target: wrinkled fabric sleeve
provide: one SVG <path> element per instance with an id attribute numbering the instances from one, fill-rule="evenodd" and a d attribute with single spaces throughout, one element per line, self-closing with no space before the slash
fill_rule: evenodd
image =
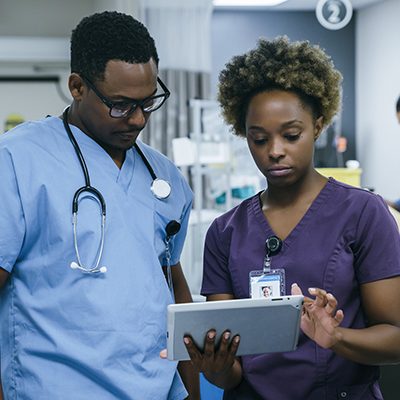
<path id="1" fill-rule="evenodd" d="M 185 181 L 183 186 L 185 186 L 184 190 L 187 200 L 181 216 L 181 226 L 179 231 L 174 239 L 173 244 L 171 256 L 171 264 L 174 265 L 178 263 L 180 259 L 188 229 L 190 213 L 192 208 L 192 197 L 193 199 L 192 193 L 189 187 Z"/>
<path id="2" fill-rule="evenodd" d="M 204 296 L 215 294 L 229 294 L 233 293 L 233 289 L 229 267 L 230 239 L 226 238 L 226 233 L 222 233 L 217 220 L 212 223 L 207 232 L 205 242 L 203 262 L 203 277 L 201 293 Z"/>
<path id="3" fill-rule="evenodd" d="M 356 234 L 356 238 L 354 251 L 355 259 L 355 268 L 358 280 L 360 284 L 388 278 L 400 275 L 400 234 L 397 225 L 386 204 L 380 196 L 371 196 L 365 205 L 358 223 Z"/>
<path id="4" fill-rule="evenodd" d="M 20 196 L 18 187 L 18 183 L 11 154 L 5 147 L 0 147 L 0 197 L 1 201 L 0 214 L 0 267 L 9 272 L 11 272 L 18 257 L 21 251 L 25 233 L 25 220 Z"/>

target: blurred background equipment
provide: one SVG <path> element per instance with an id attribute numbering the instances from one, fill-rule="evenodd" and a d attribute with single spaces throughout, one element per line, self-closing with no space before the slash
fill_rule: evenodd
<path id="1" fill-rule="evenodd" d="M 4 132 L 5 132 L 24 122 L 25 121 L 24 117 L 20 114 L 16 113 L 11 113 L 13 114 L 9 114 L 6 119 L 4 125 Z"/>

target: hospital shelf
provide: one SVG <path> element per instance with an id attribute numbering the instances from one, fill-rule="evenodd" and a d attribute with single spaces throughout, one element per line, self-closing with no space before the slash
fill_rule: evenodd
<path id="1" fill-rule="evenodd" d="M 209 183 L 211 178 L 221 177 L 226 187 L 230 189 L 231 161 L 231 150 L 230 145 L 231 137 L 226 126 L 222 123 L 218 113 L 218 105 L 216 101 L 191 99 L 189 104 L 192 120 L 192 128 L 188 138 L 185 143 L 187 151 L 185 157 L 190 169 L 191 184 L 194 195 L 194 203 L 188 226 L 188 232 L 181 258 L 181 263 L 190 289 L 193 295 L 199 296 L 202 278 L 204 240 L 208 228 L 214 219 L 232 206 L 231 190 L 226 190 L 225 203 L 217 207 L 217 203 L 212 201 L 207 195 L 210 191 Z M 218 140 L 214 140 L 218 135 Z"/>

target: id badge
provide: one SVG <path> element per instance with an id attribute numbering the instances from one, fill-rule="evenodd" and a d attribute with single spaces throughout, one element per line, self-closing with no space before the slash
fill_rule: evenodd
<path id="1" fill-rule="evenodd" d="M 255 299 L 259 298 L 276 297 L 285 295 L 285 273 L 284 269 L 272 269 L 266 273 L 261 270 L 251 271 L 249 275 L 250 293 L 251 298 Z"/>

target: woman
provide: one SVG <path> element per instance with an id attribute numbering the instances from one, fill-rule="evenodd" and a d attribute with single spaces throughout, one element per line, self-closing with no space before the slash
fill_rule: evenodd
<path id="1" fill-rule="evenodd" d="M 300 294 L 308 290 L 302 317 L 298 349 L 294 352 L 235 357 L 241 337 L 230 338 L 230 332 L 225 332 L 220 343 L 215 343 L 216 331 L 210 331 L 206 337 L 204 354 L 196 348 L 190 337 L 184 338 L 191 360 L 210 382 L 225 389 L 224 399 L 307 400 L 338 399 L 382 399 L 378 383 L 380 364 L 400 363 L 400 239 L 398 229 L 382 198 L 372 193 L 321 176 L 313 167 L 314 142 L 339 110 L 342 78 L 329 57 L 318 47 L 306 42 L 291 42 L 284 36 L 271 41 L 261 40 L 255 49 L 241 56 L 234 57 L 220 75 L 219 97 L 224 117 L 236 135 L 245 137 L 256 165 L 266 178 L 267 188 L 215 220 L 207 233 L 204 257 L 204 273 L 202 293 L 210 301 L 251 297 L 252 270 L 262 270 L 266 238 L 276 236 L 283 242 L 280 252 L 272 257 L 273 267 L 282 270 L 282 293 Z"/>

